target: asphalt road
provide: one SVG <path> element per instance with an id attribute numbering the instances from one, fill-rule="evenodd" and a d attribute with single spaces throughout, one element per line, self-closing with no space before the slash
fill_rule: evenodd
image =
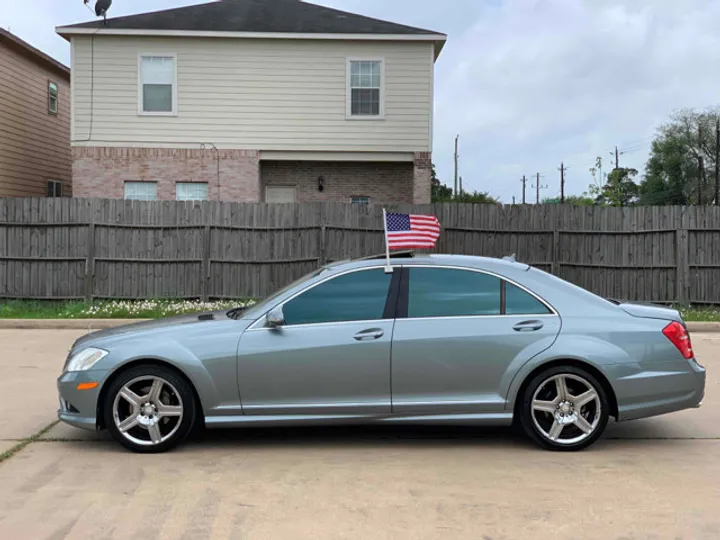
<path id="1" fill-rule="evenodd" d="M 17 539 L 266 539 L 425 539 L 442 538 L 484 540 L 539 538 L 566 539 L 720 538 L 720 334 L 693 335 L 697 358 L 710 369 L 704 408 L 610 427 L 606 437 L 591 449 L 574 455 L 542 452 L 508 430 L 465 428 L 401 428 L 397 427 L 249 430 L 210 432 L 168 455 L 142 456 L 127 453 L 105 436 L 58 425 L 0 464 L 0 538 Z M 70 343 L 80 334 L 76 331 L 0 330 L 0 454 L 54 422 L 56 405 L 55 379 Z"/>

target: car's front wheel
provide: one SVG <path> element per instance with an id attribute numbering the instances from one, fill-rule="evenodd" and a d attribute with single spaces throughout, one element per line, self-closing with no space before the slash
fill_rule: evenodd
<path id="1" fill-rule="evenodd" d="M 173 370 L 155 365 L 147 365 L 134 367 L 120 374 L 112 383 L 106 395 L 104 406 L 104 421 L 113 438 L 128 449 L 141 453 L 158 453 L 167 451 L 176 446 L 186 438 L 195 423 L 196 407 L 193 392 L 189 384 Z"/>
<path id="2" fill-rule="evenodd" d="M 592 444 L 604 433 L 609 417 L 609 403 L 605 390 L 593 375 L 582 369 L 571 366 L 559 366 L 548 369 L 534 377 L 521 397 L 520 420 L 525 432 L 542 447 L 550 450 L 567 451 L 583 450 Z"/>

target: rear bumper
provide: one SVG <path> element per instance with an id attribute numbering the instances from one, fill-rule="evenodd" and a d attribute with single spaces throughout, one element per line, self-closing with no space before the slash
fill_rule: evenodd
<path id="1" fill-rule="evenodd" d="M 102 385 L 107 375 L 107 371 L 86 371 L 82 372 L 71 372 L 63 373 L 57 381 L 60 405 L 58 411 L 58 417 L 61 421 L 78 428 L 93 430 L 97 429 L 97 421 L 98 399 Z M 85 382 L 99 382 L 98 387 L 90 390 L 77 390 L 78 384 Z"/>
<path id="2" fill-rule="evenodd" d="M 648 363 L 631 366 L 624 365 L 608 366 L 608 372 L 617 396 L 619 413 L 618 421 L 638 419 L 661 415 L 686 409 L 699 407 L 705 395 L 706 370 L 693 359 L 689 361 L 665 362 L 654 364 L 648 370 Z"/>

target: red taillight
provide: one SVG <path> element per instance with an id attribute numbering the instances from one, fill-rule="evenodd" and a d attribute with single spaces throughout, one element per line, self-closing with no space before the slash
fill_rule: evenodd
<path id="1" fill-rule="evenodd" d="M 685 359 L 691 359 L 694 355 L 689 334 L 686 329 L 681 323 L 674 321 L 663 329 L 663 333 L 678 349 Z"/>

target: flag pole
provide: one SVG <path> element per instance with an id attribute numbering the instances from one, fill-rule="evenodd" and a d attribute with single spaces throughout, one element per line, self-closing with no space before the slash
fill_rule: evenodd
<path id="1" fill-rule="evenodd" d="M 385 238 L 386 250 L 386 263 L 385 272 L 389 274 L 393 273 L 393 269 L 390 263 L 390 256 L 389 243 L 387 223 L 387 215 L 386 210 L 387 209 L 383 208 L 383 217 Z"/>

